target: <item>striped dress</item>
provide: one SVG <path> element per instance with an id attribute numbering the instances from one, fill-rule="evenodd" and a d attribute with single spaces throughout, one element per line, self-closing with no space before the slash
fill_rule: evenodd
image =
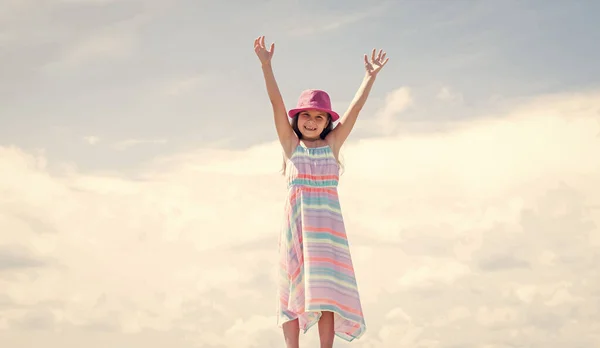
<path id="1" fill-rule="evenodd" d="M 339 167 L 330 146 L 310 148 L 300 143 L 296 148 L 286 166 L 286 176 L 288 188 L 288 194 L 285 206 L 284 222 L 279 239 L 278 316 L 278 323 L 280 327 L 286 322 L 299 318 L 300 329 L 305 332 L 319 320 L 322 311 L 330 311 L 334 313 L 334 329 L 337 336 L 347 341 L 351 341 L 362 336 L 366 328 L 339 201 L 337 189 L 339 172 Z"/>

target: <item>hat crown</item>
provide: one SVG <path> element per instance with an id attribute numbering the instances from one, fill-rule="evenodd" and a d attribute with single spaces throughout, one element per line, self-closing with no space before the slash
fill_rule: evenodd
<path id="1" fill-rule="evenodd" d="M 325 91 L 313 89 L 309 89 L 302 92 L 299 98 L 297 107 L 299 108 L 314 107 L 320 109 L 331 109 L 331 103 L 329 95 Z"/>
<path id="2" fill-rule="evenodd" d="M 332 109 L 329 95 L 325 91 L 316 89 L 308 89 L 301 92 L 299 97 L 296 108 L 292 109 L 288 111 L 288 115 L 291 119 L 300 112 L 308 110 L 313 109 L 321 111 L 326 112 L 331 116 L 332 121 L 335 121 L 339 119 L 339 114 Z"/>

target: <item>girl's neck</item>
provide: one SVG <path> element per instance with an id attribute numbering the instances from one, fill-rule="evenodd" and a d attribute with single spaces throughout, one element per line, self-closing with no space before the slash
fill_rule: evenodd
<path id="1" fill-rule="evenodd" d="M 304 138 L 299 141 L 307 147 L 316 147 L 321 146 L 326 144 L 325 141 L 319 138 L 315 139 L 306 139 Z"/>

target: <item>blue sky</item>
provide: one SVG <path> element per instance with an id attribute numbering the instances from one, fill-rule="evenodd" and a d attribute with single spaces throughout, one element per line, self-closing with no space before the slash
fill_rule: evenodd
<path id="1" fill-rule="evenodd" d="M 362 118 L 371 117 L 389 91 L 404 86 L 411 88 L 416 105 L 399 117 L 408 122 L 428 120 L 442 123 L 493 112 L 522 99 L 541 94 L 597 88 L 600 80 L 599 27 L 595 15 L 600 9 L 596 1 L 375 1 L 368 3 L 356 1 L 236 1 L 232 2 L 182 1 L 99 1 L 9 2 L 3 11 L 5 18 L 0 44 L 3 80 L 0 84 L 1 120 L 0 143 L 32 149 L 44 148 L 48 156 L 92 169 L 118 169 L 149 160 L 153 156 L 210 144 L 221 147 L 240 148 L 274 139 L 274 131 L 260 69 L 252 48 L 253 38 L 262 34 L 276 43 L 275 71 L 288 107 L 292 107 L 299 92 L 307 87 L 329 90 L 336 107 L 343 111 L 359 85 L 362 74 L 361 56 L 373 47 L 386 49 L 391 60 L 375 87 Z M 461 103 L 441 103 L 434 97 L 446 86 Z M 95 146 L 88 146 L 82 139 L 90 136 L 99 138 Z M 370 135 L 357 128 L 353 140 Z M 138 144 L 125 148 L 114 144 Z"/>

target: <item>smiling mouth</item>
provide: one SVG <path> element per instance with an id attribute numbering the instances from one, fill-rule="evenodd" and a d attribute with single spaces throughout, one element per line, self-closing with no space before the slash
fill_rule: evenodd
<path id="1" fill-rule="evenodd" d="M 316 128 L 313 128 L 305 126 L 304 127 L 305 129 L 309 131 L 314 131 L 318 128 L 314 127 Z"/>

